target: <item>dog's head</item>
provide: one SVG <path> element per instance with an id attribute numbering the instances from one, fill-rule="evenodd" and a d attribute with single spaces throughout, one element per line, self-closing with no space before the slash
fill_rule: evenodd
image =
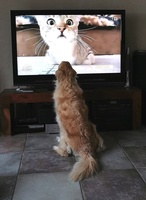
<path id="1" fill-rule="evenodd" d="M 70 63 L 66 61 L 62 61 L 59 66 L 58 69 L 55 74 L 56 76 L 56 78 L 59 82 L 65 80 L 72 80 L 76 79 L 77 72 L 76 74 L 76 72 L 72 67 Z"/>

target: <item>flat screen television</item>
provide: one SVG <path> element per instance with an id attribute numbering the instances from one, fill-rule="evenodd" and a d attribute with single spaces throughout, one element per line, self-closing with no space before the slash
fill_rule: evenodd
<path id="1" fill-rule="evenodd" d="M 55 73 L 61 61 L 69 61 L 77 73 L 77 80 L 83 89 L 93 89 L 99 86 L 124 86 L 125 82 L 125 10 L 11 10 L 11 21 L 12 43 L 13 73 L 14 86 L 25 86 L 33 88 L 41 87 L 44 88 L 53 89 L 55 77 Z"/>

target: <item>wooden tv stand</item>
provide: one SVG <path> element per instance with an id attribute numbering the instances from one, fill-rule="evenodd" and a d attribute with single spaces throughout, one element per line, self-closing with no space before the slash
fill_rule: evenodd
<path id="1" fill-rule="evenodd" d="M 50 91 L 27 92 L 20 92 L 15 90 L 17 89 L 6 89 L 0 94 L 1 114 L 1 129 L 3 135 L 11 135 L 11 129 L 10 108 L 10 104 L 25 103 L 35 103 L 52 102 L 52 92 Z M 95 90 L 92 90 L 84 91 L 84 94 L 86 101 L 92 101 L 96 102 L 98 100 L 105 100 L 110 99 L 108 100 L 121 99 L 130 99 L 132 102 L 132 129 L 137 129 L 141 127 L 141 90 L 137 88 L 129 87 L 131 88 L 117 87 L 112 87 L 106 88 L 99 88 Z"/>

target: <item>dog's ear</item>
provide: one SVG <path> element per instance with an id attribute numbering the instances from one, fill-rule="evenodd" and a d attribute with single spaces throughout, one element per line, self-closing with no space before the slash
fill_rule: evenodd
<path id="1" fill-rule="evenodd" d="M 55 74 L 57 80 L 60 81 L 64 79 L 65 78 L 64 75 L 63 71 L 59 69 L 58 69 Z"/>
<path id="2" fill-rule="evenodd" d="M 69 75 L 73 78 L 75 78 L 77 75 L 76 71 L 72 68 L 69 73 L 71 74 Z"/>

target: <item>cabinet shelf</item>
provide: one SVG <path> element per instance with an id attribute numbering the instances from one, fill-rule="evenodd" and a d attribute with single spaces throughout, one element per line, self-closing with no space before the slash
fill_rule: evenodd
<path id="1" fill-rule="evenodd" d="M 137 88 L 132 87 L 128 88 L 120 87 L 106 87 L 102 88 L 98 88 L 95 90 L 85 90 L 84 93 L 85 100 L 91 104 L 91 108 L 93 103 L 96 108 L 96 102 L 103 101 L 108 100 L 106 101 L 117 100 L 130 100 L 131 102 L 132 111 L 131 116 L 131 120 L 132 126 L 131 124 L 132 129 L 137 129 L 141 127 L 141 90 Z M 0 94 L 1 114 L 1 130 L 4 135 L 12 135 L 11 126 L 11 119 L 10 106 L 11 104 L 26 103 L 40 103 L 53 102 L 52 95 L 52 91 L 48 91 L 22 92 L 16 91 L 16 89 L 6 89 Z M 118 114 L 120 115 L 120 110 Z M 94 108 L 93 106 L 92 111 Z"/>

